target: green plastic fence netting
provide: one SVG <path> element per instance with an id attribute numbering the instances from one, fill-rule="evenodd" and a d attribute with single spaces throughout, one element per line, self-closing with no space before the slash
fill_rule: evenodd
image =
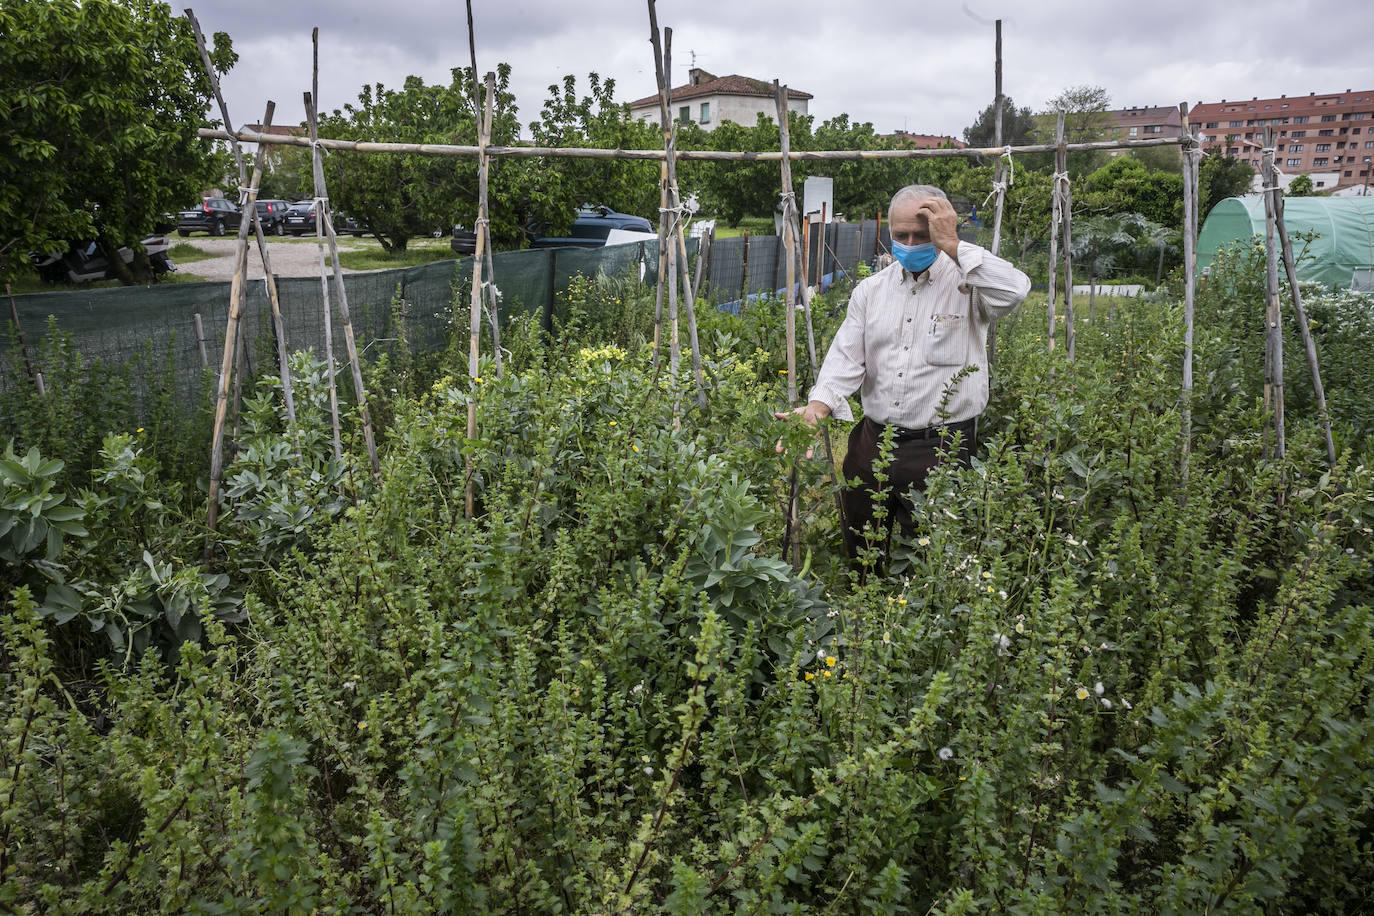
<path id="1" fill-rule="evenodd" d="M 1297 264 L 1298 279 L 1316 282 L 1328 287 L 1349 288 L 1356 273 L 1367 273 L 1374 265 L 1374 196 L 1339 198 L 1316 197 L 1284 198 L 1284 214 L 1287 230 L 1300 257 Z M 1209 266 L 1219 250 L 1238 241 L 1247 241 L 1253 236 L 1265 236 L 1265 212 L 1263 198 L 1258 196 L 1226 199 L 1218 203 L 1208 215 L 1199 235 L 1197 256 L 1200 269 Z M 1297 237 L 1310 231 L 1319 236 L 1306 246 Z"/>

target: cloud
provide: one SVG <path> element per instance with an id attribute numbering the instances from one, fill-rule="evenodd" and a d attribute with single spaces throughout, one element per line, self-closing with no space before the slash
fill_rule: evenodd
<path id="1" fill-rule="evenodd" d="M 1309 2 L 1158 0 L 1149 4 L 1050 0 L 1031 6 L 984 0 L 938 0 L 914 10 L 898 9 L 888 0 L 796 0 L 743 3 L 738 0 L 659 0 L 659 24 L 673 27 L 673 82 L 683 83 L 694 52 L 699 66 L 718 75 L 737 73 L 785 83 L 815 95 L 809 109 L 821 120 L 843 113 L 882 132 L 900 129 L 957 136 L 994 97 L 994 19 L 1003 19 L 1004 91 L 1019 104 L 1038 109 L 1069 85 L 1105 87 L 1116 105 L 1170 105 L 1228 98 L 1371 88 L 1365 54 L 1332 50 L 1329 13 Z M 470 65 L 465 5 L 451 0 L 407 0 L 380 5 L 368 0 L 221 0 L 197 12 L 206 31 L 229 31 L 241 60 L 224 82 L 234 120 L 257 121 L 268 96 L 278 101 L 278 121 L 298 122 L 304 115 L 299 97 L 310 81 L 310 29 L 321 27 L 321 101 L 328 110 L 352 101 L 366 82 L 399 86 L 407 74 L 447 83 L 450 68 Z M 647 9 L 641 0 L 475 0 L 474 13 L 479 70 L 509 62 L 522 123 L 537 118 L 549 85 L 572 73 L 582 86 L 589 71 L 615 80 L 618 99 L 629 100 L 652 94 L 655 88 Z M 1374 6 L 1349 5 L 1340 12 L 1343 34 L 1368 35 L 1374 25 Z"/>

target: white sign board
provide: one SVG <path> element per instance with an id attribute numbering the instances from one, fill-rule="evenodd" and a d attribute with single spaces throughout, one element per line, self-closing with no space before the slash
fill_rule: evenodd
<path id="1" fill-rule="evenodd" d="M 657 234 L 652 232 L 646 232 L 622 229 L 610 229 L 605 243 L 607 247 L 614 245 L 653 240 L 657 240 Z"/>
<path id="2" fill-rule="evenodd" d="M 811 214 L 820 214 L 824 206 L 826 222 L 834 222 L 833 179 L 826 177 L 817 176 L 805 178 L 803 206 L 801 215 L 805 218 Z"/>

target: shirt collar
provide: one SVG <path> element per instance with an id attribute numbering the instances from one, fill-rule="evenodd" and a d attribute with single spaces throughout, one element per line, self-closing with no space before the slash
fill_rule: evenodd
<path id="1" fill-rule="evenodd" d="M 943 271 L 950 258 L 942 252 L 938 252 L 935 261 L 924 271 L 920 274 L 914 274 L 902 267 L 901 272 L 901 282 L 904 286 L 908 281 L 914 282 L 917 286 L 929 284 L 937 271 Z"/>

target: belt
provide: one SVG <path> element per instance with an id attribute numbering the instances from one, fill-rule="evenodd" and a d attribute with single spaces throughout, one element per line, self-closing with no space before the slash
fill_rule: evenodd
<path id="1" fill-rule="evenodd" d="M 963 432 L 966 445 L 976 426 L 976 417 L 950 424 L 938 425 L 916 429 L 891 425 L 894 441 L 919 441 L 937 439 L 945 435 L 952 435 L 956 432 Z M 887 425 L 871 421 L 878 430 L 880 434 Z"/>

